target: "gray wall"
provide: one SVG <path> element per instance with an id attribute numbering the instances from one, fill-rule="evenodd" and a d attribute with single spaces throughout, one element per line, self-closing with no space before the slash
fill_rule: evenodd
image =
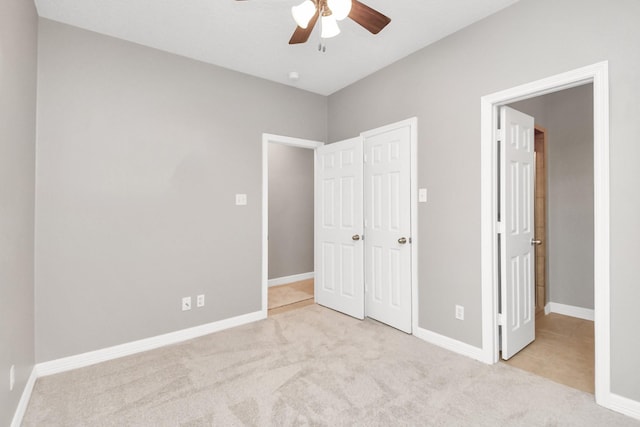
<path id="1" fill-rule="evenodd" d="M 268 275 L 269 279 L 277 278 L 314 271 L 314 150 L 273 143 L 269 143 L 269 190 L 269 230 Z"/>
<path id="2" fill-rule="evenodd" d="M 481 346 L 480 219 L 480 97 L 494 92 L 604 60 L 609 60 L 610 96 L 611 238 L 611 341 L 612 392 L 640 402 L 640 384 L 637 380 L 640 340 L 636 325 L 640 324 L 640 312 L 635 306 L 640 299 L 640 264 L 637 260 L 637 243 L 640 239 L 640 224 L 637 220 L 640 204 L 639 179 L 640 135 L 640 80 L 636 77 L 640 64 L 640 28 L 637 24 L 640 8 L 638 0 L 522 0 L 514 5 L 434 44 L 334 94 L 329 97 L 329 141 L 336 141 L 369 129 L 413 116 L 419 118 L 418 174 L 419 186 L 429 188 L 429 202 L 419 206 L 419 326 L 474 346 Z M 465 322 L 454 319 L 454 304 L 465 305 Z"/>
<path id="3" fill-rule="evenodd" d="M 33 2 L 21 0 L 3 0 L 0 4 L 0 425 L 9 425 L 34 364 L 34 320 L 33 307 L 34 291 L 33 268 L 34 251 L 33 247 L 34 201 L 37 40 L 37 16 Z M 16 382 L 13 392 L 8 391 L 9 368 L 15 364 Z"/>
<path id="4" fill-rule="evenodd" d="M 547 206 L 548 210 L 547 235 L 547 301 L 594 309 L 593 251 L 594 247 L 593 142 L 593 86 L 589 84 L 513 104 L 511 106 L 536 118 L 536 123 L 546 128 L 548 149 L 547 156 Z"/>
<path id="5" fill-rule="evenodd" d="M 47 20 L 40 20 L 38 82 L 39 86 L 38 117 L 36 248 L 36 361 L 42 362 L 261 310 L 261 136 L 263 132 L 326 140 L 327 98 Z M 206 306 L 182 313 L 180 297 L 206 293 Z M 248 206 L 235 206 L 235 193 L 247 193 Z"/>

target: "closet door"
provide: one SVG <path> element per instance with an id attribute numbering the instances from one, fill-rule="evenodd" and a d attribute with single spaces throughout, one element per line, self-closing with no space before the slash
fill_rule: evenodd
<path id="1" fill-rule="evenodd" d="M 363 239 L 363 189 L 362 184 L 363 168 L 362 137 L 351 139 L 319 147 L 316 151 L 316 207 L 315 294 L 317 303 L 359 319 L 364 319 Z"/>
<path id="2" fill-rule="evenodd" d="M 411 129 L 409 124 L 388 126 L 363 133 L 364 141 L 364 175 L 365 295 L 365 312 L 367 316 L 408 333 L 412 333 L 411 256 L 411 163 L 410 159 L 411 141 Z"/>

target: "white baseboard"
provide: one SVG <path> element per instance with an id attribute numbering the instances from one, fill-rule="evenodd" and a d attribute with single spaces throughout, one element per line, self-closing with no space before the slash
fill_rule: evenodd
<path id="1" fill-rule="evenodd" d="M 11 427 L 20 427 L 28 405 L 35 383 L 37 379 L 37 370 L 34 366 L 28 379 L 15 412 L 11 423 Z"/>
<path id="2" fill-rule="evenodd" d="M 83 367 L 146 351 L 187 340 L 256 321 L 266 318 L 266 314 L 263 310 L 198 326 L 119 345 L 37 364 L 35 368 L 38 377 L 50 375 Z"/>
<path id="3" fill-rule="evenodd" d="M 605 402 L 597 402 L 607 408 L 620 413 L 638 420 L 640 420 L 640 402 L 618 395 L 614 393 L 609 393 L 607 397 Z"/>
<path id="4" fill-rule="evenodd" d="M 443 348 L 485 363 L 482 348 L 475 347 L 457 340 L 439 334 L 422 328 L 416 327 L 413 332 L 413 335 L 425 341 Z"/>
<path id="5" fill-rule="evenodd" d="M 549 314 L 551 312 L 564 315 L 592 321 L 594 320 L 594 310 L 580 307 L 574 306 L 551 302 L 549 302 L 545 307 L 545 314 Z"/>
<path id="6" fill-rule="evenodd" d="M 295 282 L 314 278 L 314 272 L 307 272 L 309 273 L 304 273 L 276 278 L 268 280 L 268 287 L 276 286 Z"/>

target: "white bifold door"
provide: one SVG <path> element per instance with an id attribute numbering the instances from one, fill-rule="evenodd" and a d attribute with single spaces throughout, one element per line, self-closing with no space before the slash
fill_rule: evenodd
<path id="1" fill-rule="evenodd" d="M 508 107 L 502 107 L 500 113 L 501 140 L 500 167 L 500 220 L 502 224 L 500 237 L 501 259 L 500 283 L 502 324 L 501 343 L 502 358 L 508 359 L 535 339 L 535 291 L 534 214 L 534 118 Z"/>
<path id="2" fill-rule="evenodd" d="M 411 161 L 411 127 L 407 124 L 389 126 L 366 132 L 359 137 L 327 145 L 316 149 L 316 301 L 320 304 L 360 319 L 367 316 L 406 332 L 412 333 L 411 256 Z"/>

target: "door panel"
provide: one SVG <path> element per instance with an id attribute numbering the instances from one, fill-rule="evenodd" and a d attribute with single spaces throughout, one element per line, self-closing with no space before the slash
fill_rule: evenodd
<path id="1" fill-rule="evenodd" d="M 367 316 L 411 334 L 411 261 L 410 234 L 411 230 L 410 173 L 410 126 L 388 130 L 372 131 L 364 133 L 365 165 L 364 169 L 365 219 L 365 304 Z M 407 241 L 400 244 L 402 238 Z"/>
<path id="2" fill-rule="evenodd" d="M 501 276 L 502 342 L 502 357 L 507 360 L 535 339 L 535 273 L 533 240 L 534 236 L 534 119 L 509 107 L 501 107 L 502 142 L 503 152 L 501 159 L 501 170 L 505 171 L 501 184 L 501 214 L 505 232 L 501 234 Z"/>
<path id="3" fill-rule="evenodd" d="M 320 213 L 316 220 L 316 261 L 315 294 L 317 303 L 360 319 L 364 319 L 364 292 L 362 227 L 363 222 L 362 163 L 362 139 L 359 137 L 319 147 L 316 151 L 317 188 L 316 193 L 316 212 Z"/>

